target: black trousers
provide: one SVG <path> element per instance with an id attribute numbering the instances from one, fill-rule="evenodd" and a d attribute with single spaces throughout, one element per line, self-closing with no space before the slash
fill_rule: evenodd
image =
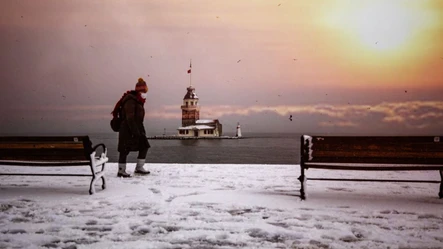
<path id="1" fill-rule="evenodd" d="M 137 159 L 146 159 L 147 153 L 149 149 L 143 146 L 142 145 L 142 149 L 141 147 L 138 152 L 138 156 Z M 119 153 L 119 163 L 126 163 L 128 154 L 131 152 L 126 150 Z"/>

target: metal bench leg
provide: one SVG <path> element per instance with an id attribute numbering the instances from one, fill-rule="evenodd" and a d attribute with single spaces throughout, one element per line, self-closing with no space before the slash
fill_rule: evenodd
<path id="1" fill-rule="evenodd" d="M 297 179 L 299 180 L 301 184 L 300 193 L 300 198 L 303 200 L 307 199 L 306 198 L 305 190 L 306 188 L 306 178 L 304 170 L 305 172 L 305 170 L 303 166 L 301 164 L 301 174 L 299 178 Z"/>
<path id="2" fill-rule="evenodd" d="M 90 154 L 90 166 L 92 175 L 92 179 L 90 185 L 89 194 L 91 195 L 95 193 L 95 185 L 97 177 L 96 169 L 94 168 L 96 167 L 95 160 L 94 162 L 96 152 L 95 151 Z"/>
<path id="3" fill-rule="evenodd" d="M 106 181 L 104 177 L 104 176 L 101 177 L 102 181 L 102 189 L 106 189 Z"/>
<path id="4" fill-rule="evenodd" d="M 94 174 L 90 184 L 90 188 L 89 192 L 91 195 L 95 193 L 95 185 L 97 180 L 102 179 L 102 189 L 105 189 L 106 187 L 106 181 L 104 175 L 104 171 L 100 171 L 100 172 Z M 104 168 L 104 165 L 103 166 Z"/>
<path id="5" fill-rule="evenodd" d="M 95 185 L 96 179 L 95 175 L 94 175 L 91 181 L 90 186 L 89 192 L 90 194 L 91 195 L 95 193 Z"/>
<path id="6" fill-rule="evenodd" d="M 102 182 L 102 189 L 106 189 L 106 180 L 104 175 L 105 169 L 105 164 L 106 164 L 105 162 L 102 166 L 101 174 L 103 175 L 101 176 Z"/>
<path id="7" fill-rule="evenodd" d="M 440 170 L 441 181 L 440 185 L 439 198 L 442 199 L 443 197 L 443 170 Z"/>
<path id="8" fill-rule="evenodd" d="M 102 170 L 98 172 L 95 172 L 95 167 L 91 167 L 92 173 L 93 173 L 92 178 L 90 185 L 90 189 L 89 192 L 91 195 L 95 193 L 95 185 L 97 181 L 97 180 L 101 179 L 102 181 L 102 189 L 105 189 L 106 187 L 106 180 L 104 175 L 105 165 L 107 163 L 103 163 L 102 166 Z"/>

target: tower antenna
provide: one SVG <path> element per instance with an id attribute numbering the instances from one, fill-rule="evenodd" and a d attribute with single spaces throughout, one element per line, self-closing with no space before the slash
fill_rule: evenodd
<path id="1" fill-rule="evenodd" d="M 190 76 L 190 86 L 192 86 L 192 59 L 190 59 L 190 66 L 188 72 L 188 73 Z"/>

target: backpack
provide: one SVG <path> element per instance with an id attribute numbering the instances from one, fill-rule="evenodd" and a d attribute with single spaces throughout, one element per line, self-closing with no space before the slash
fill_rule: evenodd
<path id="1" fill-rule="evenodd" d="M 113 111 L 110 113 L 114 116 L 113 117 L 110 122 L 111 129 L 115 132 L 119 132 L 121 127 L 121 123 L 122 123 L 124 119 L 122 111 L 124 103 L 122 101 L 125 96 L 124 94 L 123 96 L 116 104 Z"/>
<path id="2" fill-rule="evenodd" d="M 118 105 L 114 110 L 112 113 L 113 115 L 113 117 L 110 122 L 111 129 L 115 132 L 119 132 L 121 126 L 122 120 L 123 122 L 122 111 L 122 105 Z"/>

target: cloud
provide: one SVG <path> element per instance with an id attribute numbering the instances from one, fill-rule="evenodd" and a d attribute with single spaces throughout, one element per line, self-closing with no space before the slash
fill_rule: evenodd
<path id="1" fill-rule="evenodd" d="M 422 129 L 437 124 L 443 124 L 443 101 L 409 101 L 407 102 L 384 102 L 374 105 L 328 105 L 324 104 L 308 105 L 298 105 L 286 106 L 282 105 L 274 106 L 252 106 L 248 107 L 236 106 L 205 106 L 201 115 L 208 115 L 214 118 L 229 115 L 240 115 L 247 116 L 255 113 L 274 112 L 279 115 L 284 116 L 304 114 L 315 115 L 320 115 L 332 120 L 327 122 L 321 121 L 317 125 L 324 126 L 357 127 L 364 127 L 368 121 L 368 118 L 373 118 L 373 116 L 380 116 L 381 120 L 371 120 L 371 122 L 378 121 L 390 125 L 401 124 L 409 127 Z"/>
<path id="2" fill-rule="evenodd" d="M 200 112 L 200 119 L 219 119 L 228 126 L 233 119 L 254 120 L 262 120 L 266 127 L 260 127 L 269 131 L 275 130 L 293 130 L 295 125 L 302 127 L 310 127 L 315 130 L 324 128 L 333 131 L 341 130 L 346 131 L 350 130 L 363 132 L 368 131 L 440 131 L 443 124 L 443 101 L 407 101 L 405 102 L 384 102 L 374 105 L 336 105 L 326 104 L 304 105 L 282 105 L 268 106 L 254 105 L 250 106 L 232 105 L 214 105 L 202 106 Z M 70 106 L 34 106 L 28 107 L 20 106 L 13 109 L 11 119 L 30 121 L 34 120 L 40 122 L 58 120 L 62 122 L 76 121 L 81 122 L 110 120 L 111 116 L 112 105 L 74 105 Z M 169 124 L 179 125 L 181 118 L 180 105 L 166 105 L 162 106 L 150 106 L 146 108 L 146 121 L 162 122 L 162 125 Z M 294 122 L 289 121 L 289 115 L 293 116 Z"/>
<path id="3" fill-rule="evenodd" d="M 319 126 L 328 127 L 357 127 L 358 125 L 357 123 L 346 121 L 330 121 L 328 122 L 321 122 L 320 121 Z"/>

